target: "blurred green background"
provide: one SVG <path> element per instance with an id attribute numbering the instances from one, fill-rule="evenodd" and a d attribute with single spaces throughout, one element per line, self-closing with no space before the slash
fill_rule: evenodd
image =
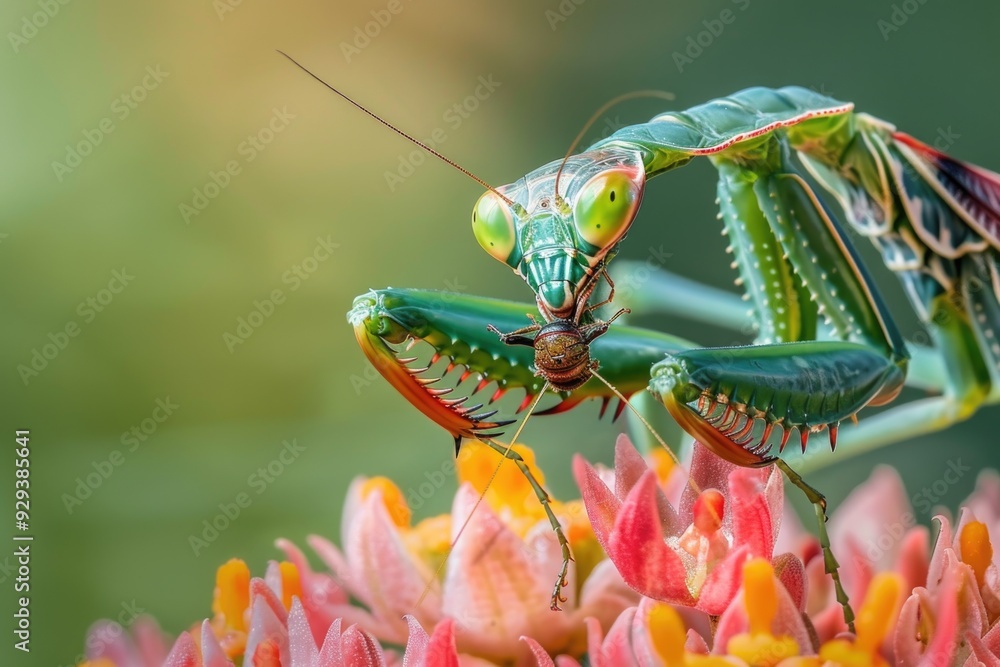
<path id="1" fill-rule="evenodd" d="M 525 300 L 528 288 L 476 246 L 467 218 L 481 188 L 445 165 L 429 160 L 391 190 L 385 177 L 413 147 L 339 100 L 274 52 L 282 47 L 398 125 L 423 138 L 443 127 L 442 151 L 492 183 L 503 184 L 562 154 L 592 111 L 612 96 L 644 87 L 671 91 L 678 110 L 748 86 L 799 84 L 844 99 L 930 142 L 946 132 L 955 156 L 998 169 L 994 68 L 1000 56 L 996 35 L 1000 6 L 991 2 L 771 2 L 760 0 L 631 3 L 590 0 L 505 3 L 406 0 L 373 39 L 354 41 L 387 1 L 265 3 L 259 0 L 208 0 L 169 2 L 13 0 L 0 5 L 0 82 L 0 318 L 3 507 L 12 507 L 13 430 L 32 429 L 33 653 L 3 664 L 71 665 L 79 655 L 88 623 L 133 605 L 153 613 L 172 634 L 209 614 L 215 566 L 240 554 L 260 574 L 279 535 L 300 541 L 311 531 L 337 538 L 344 490 L 356 474 L 388 474 L 408 491 L 452 455 L 450 439 L 369 372 L 344 317 L 353 297 L 372 287 L 415 285 Z M 622 256 L 642 258 L 650 245 L 673 252 L 666 268 L 731 290 L 733 278 L 714 217 L 714 173 L 705 162 L 653 182 Z M 881 460 L 898 465 L 913 493 L 938 478 L 949 457 L 977 468 L 1000 463 L 995 434 L 996 410 L 985 410 L 965 425 L 824 470 L 811 479 L 836 502 Z M 572 452 L 607 461 L 619 426 L 596 422 L 594 405 L 560 417 L 534 420 L 523 438 L 535 446 L 557 496 L 576 495 L 568 473 Z M 250 484 L 249 477 L 278 457 L 285 439 L 305 448 L 214 542 L 195 555 L 187 538 Z M 227 346 L 224 336 L 277 288 L 286 298 L 244 342 Z M 894 279 L 864 247 L 909 340 L 921 335 Z M 662 109 L 660 101 L 639 101 L 614 110 L 590 132 L 593 140 L 613 125 L 642 121 Z M 474 92 L 482 76 L 500 85 L 456 126 L 444 113 Z M 120 463 L 83 502 L 67 509 L 65 497 L 113 457 Z M 661 320 L 676 333 L 712 344 L 733 343 L 732 334 Z M 12 578 L 3 570 L 3 655 L 12 655 Z M 18 373 L 53 339 L 65 344 L 36 376 Z M 449 506 L 451 482 L 416 513 L 421 517 Z M 956 504 L 975 483 L 971 473 L 949 490 L 945 502 Z M 321 242 L 337 246 L 325 261 L 303 264 Z M 707 32 L 725 9 L 736 18 L 715 36 Z M 162 423 L 153 422 L 158 400 L 176 406 Z M 306 280 L 288 278 L 295 266 L 315 267 Z M 143 441 L 123 435 L 146 422 Z M 195 216 L 180 205 L 205 205 Z"/>

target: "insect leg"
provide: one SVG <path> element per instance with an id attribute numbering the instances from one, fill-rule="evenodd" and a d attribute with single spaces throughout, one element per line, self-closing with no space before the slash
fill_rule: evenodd
<path id="1" fill-rule="evenodd" d="M 785 474 L 789 481 L 800 489 L 814 506 L 817 518 L 820 545 L 823 553 L 825 571 L 833 580 L 836 593 L 836 598 L 843 608 L 845 621 L 850 631 L 855 632 L 854 622 L 855 616 L 847 595 L 843 587 L 839 574 L 839 564 L 832 551 L 830 541 L 826 527 L 827 518 L 826 511 L 826 499 L 822 494 L 805 482 L 803 478 L 785 462 L 779 459 L 776 464 L 781 471 Z"/>
<path id="2" fill-rule="evenodd" d="M 562 594 L 562 589 L 568 585 L 568 567 L 573 558 L 569 543 L 562 526 L 551 507 L 551 497 L 545 489 L 537 480 L 521 456 L 514 450 L 491 440 L 485 441 L 489 446 L 514 463 L 525 477 L 535 493 L 556 535 L 562 554 L 562 564 L 553 591 L 550 608 L 554 611 L 561 611 L 560 603 L 565 603 L 567 599 Z"/>

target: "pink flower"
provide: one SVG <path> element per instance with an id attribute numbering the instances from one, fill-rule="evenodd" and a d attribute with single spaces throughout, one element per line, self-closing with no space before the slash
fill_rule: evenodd
<path id="1" fill-rule="evenodd" d="M 574 471 L 595 534 L 627 584 L 645 596 L 678 605 L 691 606 L 711 614 L 721 614 L 729 606 L 739 588 L 741 567 L 752 556 L 771 560 L 780 521 L 783 496 L 781 474 L 772 468 L 766 470 L 741 468 L 720 459 L 699 444 L 695 445 L 689 478 L 700 490 L 699 494 L 686 487 L 676 510 L 657 483 L 657 477 L 624 434 L 616 444 L 613 490 L 603 481 L 599 472 L 579 456 L 574 459 Z"/>
<path id="2" fill-rule="evenodd" d="M 894 469 L 887 466 L 877 466 L 867 481 L 856 488 L 831 514 L 829 529 L 833 551 L 840 565 L 840 576 L 851 600 L 864 600 L 874 575 L 881 572 L 896 572 L 902 576 L 905 591 L 925 584 L 929 560 L 929 530 L 918 524 L 901 479 Z M 806 533 L 789 507 L 779 538 L 779 545 L 795 554 L 805 563 L 808 595 L 805 606 L 821 641 L 827 641 L 847 630 L 841 605 L 836 601 L 832 582 L 827 574 L 816 537 Z"/>
<path id="3" fill-rule="evenodd" d="M 485 502 L 473 511 L 487 480 L 501 457 L 481 443 L 466 443 L 458 465 L 460 477 L 466 481 L 457 492 L 450 516 L 433 518 L 411 527 L 408 508 L 399 489 L 383 478 L 355 480 L 348 492 L 343 524 L 343 552 L 325 539 L 313 536 L 308 540 L 344 588 L 371 611 L 354 610 L 353 617 L 380 640 L 403 644 L 410 629 L 402 618 L 409 613 L 424 626 L 433 627 L 445 619 L 454 619 L 456 640 L 461 652 L 497 660 L 509 660 L 527 656 L 527 648 L 517 639 L 528 634 L 548 650 L 578 653 L 583 649 L 585 617 L 596 617 L 607 626 L 637 598 L 622 583 L 613 566 L 604 559 L 578 503 L 555 504 L 557 513 L 561 514 L 577 561 L 571 567 L 563 613 L 552 613 L 548 606 L 562 561 L 559 544 L 529 485 L 515 466 L 508 464 L 494 481 Z M 451 542 L 456 543 L 448 558 L 443 582 L 436 579 L 433 566 L 444 557 Z M 533 467 L 533 456 L 527 448 L 516 449 Z M 472 513 L 472 518 L 456 542 L 463 521 Z M 344 614 L 344 610 L 334 607 L 329 614 Z M 288 551 L 290 560 L 302 558 Z"/>
<path id="4" fill-rule="evenodd" d="M 953 533 L 949 520 L 943 516 L 936 517 L 941 526 L 930 562 L 926 587 L 916 587 L 903 605 L 895 635 L 894 647 L 897 659 L 913 665 L 1000 665 L 1000 631 L 996 630 L 1000 616 L 1000 574 L 993 560 L 994 555 L 989 528 L 968 509 L 963 509 L 957 528 Z"/>

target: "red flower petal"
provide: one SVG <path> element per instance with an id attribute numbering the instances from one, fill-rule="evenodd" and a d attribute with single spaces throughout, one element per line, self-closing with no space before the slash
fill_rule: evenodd
<path id="1" fill-rule="evenodd" d="M 609 548 L 608 539 L 613 529 L 615 518 L 621 507 L 621 502 L 611 491 L 600 478 L 598 472 L 578 453 L 573 459 L 573 471 L 576 482 L 581 491 L 581 495 L 590 521 L 599 542 L 606 552 Z"/>
<path id="2" fill-rule="evenodd" d="M 750 551 L 748 546 L 742 545 L 730 552 L 725 559 L 714 568 L 708 576 L 698 598 L 695 607 L 709 614 L 716 615 L 722 614 L 730 606 L 737 594 L 742 584 L 742 567 L 750 557 Z"/>
<path id="3" fill-rule="evenodd" d="M 765 492 L 765 485 L 760 478 L 759 471 L 748 469 L 737 469 L 731 473 L 728 480 L 730 493 L 729 513 L 732 517 L 733 535 L 732 544 L 747 547 L 751 556 L 771 559 L 776 535 L 774 522 Z"/>
<path id="4" fill-rule="evenodd" d="M 354 624 L 343 633 L 341 640 L 344 663 L 344 667 L 385 667 L 385 661 L 382 649 L 378 641 L 372 636 Z"/>
<path id="5" fill-rule="evenodd" d="M 606 551 L 627 584 L 643 595 L 664 601 L 691 606 L 695 601 L 686 585 L 687 573 L 680 556 L 665 544 L 662 528 L 656 508 L 657 480 L 654 472 L 649 471 L 644 474 L 625 500 L 616 518 L 614 528 L 607 539 Z"/>

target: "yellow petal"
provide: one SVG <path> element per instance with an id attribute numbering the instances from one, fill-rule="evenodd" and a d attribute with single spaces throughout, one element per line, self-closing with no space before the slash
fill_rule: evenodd
<path id="1" fill-rule="evenodd" d="M 893 629 L 901 600 L 903 585 L 902 577 L 896 573 L 879 573 L 872 581 L 858 614 L 856 622 L 857 636 L 855 646 L 866 654 L 875 655 L 883 641 Z"/>
<path id="2" fill-rule="evenodd" d="M 480 493 L 486 492 L 486 500 L 496 512 L 506 508 L 518 516 L 535 515 L 541 510 L 531 486 L 526 477 L 514 462 L 509 460 L 505 461 L 500 453 L 485 444 L 474 441 L 464 443 L 457 460 L 456 469 L 459 481 L 469 483 Z M 546 479 L 536 465 L 534 452 L 525 445 L 515 444 L 511 449 L 521 457 L 540 485 L 544 485 Z"/>
<path id="3" fill-rule="evenodd" d="M 744 565 L 743 572 L 744 602 L 752 635 L 763 634 L 771 635 L 771 623 L 777 611 L 778 602 L 775 590 L 775 580 L 772 565 L 764 558 L 755 558 Z"/>
<path id="4" fill-rule="evenodd" d="M 658 603 L 650 610 L 647 622 L 651 641 L 655 651 L 663 661 L 667 667 L 684 667 L 685 661 L 685 651 L 686 631 L 682 620 L 677 612 L 670 605 L 663 603 Z"/>
<path id="5" fill-rule="evenodd" d="M 363 484 L 360 491 L 362 499 L 366 499 L 376 490 L 381 492 L 383 502 L 391 518 L 396 525 L 401 528 L 409 527 L 411 518 L 411 511 L 401 490 L 392 481 L 385 477 L 373 477 L 366 480 Z"/>
<path id="6" fill-rule="evenodd" d="M 220 566 L 217 571 L 216 584 L 213 605 L 213 611 L 218 615 L 222 615 L 226 628 L 243 632 L 247 630 L 244 621 L 244 614 L 249 605 L 250 591 L 250 570 L 244 561 L 235 558 Z"/>
<path id="7" fill-rule="evenodd" d="M 831 663 L 843 667 L 886 667 L 887 663 L 877 652 L 871 652 L 861 649 L 855 644 L 846 639 L 836 639 L 827 642 L 820 648 L 820 657 L 826 665 Z"/>
<path id="8" fill-rule="evenodd" d="M 293 596 L 302 599 L 302 591 L 300 578 L 298 569 L 294 564 L 288 561 L 279 562 L 279 569 L 281 576 L 281 582 L 282 602 L 286 609 L 290 611 Z"/>
<path id="9" fill-rule="evenodd" d="M 978 585 L 983 587 L 986 571 L 992 562 L 993 550 L 987 527 L 984 523 L 976 521 L 968 523 L 963 527 L 960 537 L 961 560 L 972 568 L 975 574 Z"/>
<path id="10" fill-rule="evenodd" d="M 658 480 L 662 484 L 667 483 L 676 465 L 674 458 L 662 447 L 652 448 L 648 455 L 651 460 L 652 467 Z"/>
<path id="11" fill-rule="evenodd" d="M 765 634 L 759 634 L 753 635 L 746 633 L 735 635 L 730 639 L 727 645 L 728 654 L 740 658 L 754 667 L 774 667 L 783 660 L 799 655 L 799 647 L 793 638 L 787 637 L 774 638 L 769 632 Z"/>

